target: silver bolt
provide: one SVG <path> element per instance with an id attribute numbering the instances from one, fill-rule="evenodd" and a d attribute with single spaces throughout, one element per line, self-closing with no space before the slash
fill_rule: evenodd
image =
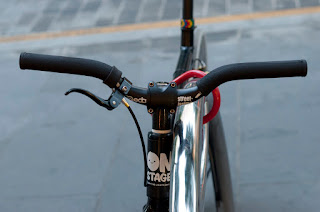
<path id="1" fill-rule="evenodd" d="M 116 105 L 116 101 L 113 101 L 112 104 L 115 105 Z"/>
<path id="2" fill-rule="evenodd" d="M 170 86 L 174 88 L 176 85 L 177 84 L 173 82 L 169 84 L 172 85 Z"/>
<path id="3" fill-rule="evenodd" d="M 175 111 L 176 110 L 172 109 L 170 111 L 171 114 L 175 113 Z"/>
<path id="4" fill-rule="evenodd" d="M 123 86 L 122 89 L 123 92 L 125 92 L 129 89 L 125 86 Z"/>
<path id="5" fill-rule="evenodd" d="M 153 87 L 154 85 L 153 81 L 152 83 L 151 81 L 149 84 L 149 87 Z"/>
<path id="6" fill-rule="evenodd" d="M 148 113 L 152 114 L 154 112 L 152 108 L 149 108 L 148 111 Z"/>

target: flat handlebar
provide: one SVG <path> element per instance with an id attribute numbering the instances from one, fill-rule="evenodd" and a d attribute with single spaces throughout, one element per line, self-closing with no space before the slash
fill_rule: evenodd
<path id="1" fill-rule="evenodd" d="M 174 96 L 170 104 L 176 103 L 178 105 L 186 104 L 197 100 L 203 96 L 207 96 L 210 92 L 223 83 L 228 81 L 244 79 L 269 78 L 303 76 L 307 76 L 307 62 L 304 60 L 293 60 L 291 61 L 263 62 L 247 63 L 241 63 L 222 66 L 214 70 L 199 80 L 197 82 L 196 86 L 188 89 L 177 89 L 172 96 Z M 20 68 L 52 72 L 64 73 L 91 76 L 100 79 L 111 88 L 115 88 L 122 80 L 121 76 L 122 72 L 115 67 L 112 67 L 104 63 L 87 59 L 57 56 L 46 55 L 27 53 L 22 53 L 20 56 Z M 141 104 L 147 104 L 150 102 L 158 102 L 156 103 L 166 102 L 166 97 L 161 97 L 161 95 L 155 95 L 153 99 L 147 89 L 140 88 L 132 86 L 131 90 L 125 95 L 130 99 Z M 178 98 L 182 96 L 187 98 Z"/>

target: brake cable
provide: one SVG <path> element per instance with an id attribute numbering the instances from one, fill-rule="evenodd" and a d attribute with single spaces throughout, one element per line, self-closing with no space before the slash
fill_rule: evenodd
<path id="1" fill-rule="evenodd" d="M 147 184 L 147 164 L 146 149 L 145 144 L 141 130 L 141 129 L 134 113 L 130 106 L 124 98 L 123 97 L 122 102 L 128 109 L 130 113 L 131 114 L 134 121 L 138 130 L 142 147 L 144 160 L 144 185 L 146 188 Z"/>

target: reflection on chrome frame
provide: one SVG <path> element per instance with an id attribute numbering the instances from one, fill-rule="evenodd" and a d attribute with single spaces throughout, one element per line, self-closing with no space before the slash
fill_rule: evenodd
<path id="1" fill-rule="evenodd" d="M 182 211 L 186 212 L 197 211 L 204 211 L 205 184 L 206 180 L 206 172 L 208 149 L 208 126 L 202 124 L 204 112 L 204 97 L 198 101 L 187 105 L 181 106 L 177 109 L 174 128 L 174 139 L 172 155 L 170 198 L 170 206 L 169 204 L 170 211 Z"/>

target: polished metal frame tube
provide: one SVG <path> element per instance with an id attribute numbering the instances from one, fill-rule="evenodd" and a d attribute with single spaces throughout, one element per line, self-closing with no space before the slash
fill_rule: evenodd
<path id="1" fill-rule="evenodd" d="M 169 209 L 171 211 L 181 211 L 185 212 L 204 211 L 204 203 L 206 175 L 208 151 L 208 126 L 202 124 L 205 106 L 204 98 L 202 98 L 196 102 L 182 106 L 177 109 L 174 125 L 174 134 L 171 171 Z M 188 86 L 192 86 L 191 82 Z"/>

